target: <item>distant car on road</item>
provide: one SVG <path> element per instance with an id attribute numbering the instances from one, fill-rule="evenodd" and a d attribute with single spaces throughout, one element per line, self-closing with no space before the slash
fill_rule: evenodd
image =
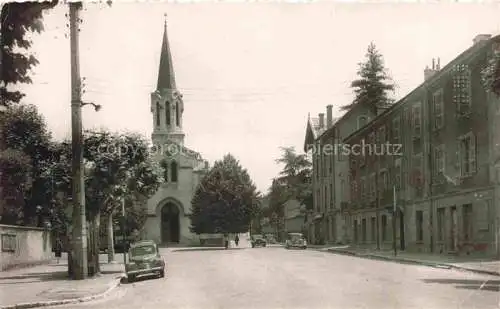
<path id="1" fill-rule="evenodd" d="M 158 246 L 154 241 L 148 240 L 143 240 L 131 244 L 129 251 L 129 261 L 126 266 L 126 273 L 128 281 L 131 282 L 140 277 L 153 276 L 157 276 L 161 278 L 165 276 L 165 270 L 166 264 L 162 256 L 160 255 Z"/>
<path id="2" fill-rule="evenodd" d="M 267 243 L 267 242 L 263 236 L 261 235 L 252 235 L 251 238 L 251 244 L 252 248 L 259 247 L 266 247 Z"/>
<path id="3" fill-rule="evenodd" d="M 285 247 L 286 249 L 295 248 L 307 249 L 307 242 L 305 239 L 304 235 L 301 233 L 288 233 L 287 238 L 285 243 Z"/>

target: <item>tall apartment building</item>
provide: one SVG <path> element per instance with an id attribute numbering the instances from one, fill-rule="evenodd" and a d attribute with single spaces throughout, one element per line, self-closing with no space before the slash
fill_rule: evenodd
<path id="1" fill-rule="evenodd" d="M 500 153 L 500 99 L 486 91 L 481 82 L 481 71 L 486 65 L 487 59 L 500 45 L 500 36 L 479 35 L 474 40 L 474 44 L 444 67 L 440 67 L 439 61 L 425 71 L 425 81 L 386 111 L 374 118 L 368 124 L 343 139 L 351 150 L 348 162 L 350 191 L 347 207 L 347 233 L 352 244 L 382 248 L 391 248 L 393 239 L 392 214 L 393 202 L 397 205 L 396 230 L 397 248 L 409 251 L 439 253 L 437 254 L 492 255 L 499 254 L 498 241 L 500 207 L 499 168 L 495 163 Z"/>
<path id="2" fill-rule="evenodd" d="M 349 218 L 345 214 L 345 207 L 349 198 L 348 181 L 349 166 L 347 157 L 341 150 L 342 139 L 348 136 L 368 123 L 378 113 L 363 106 L 354 107 L 338 119 L 334 119 L 332 115 L 333 106 L 328 104 L 325 124 L 324 113 L 319 114 L 318 118 L 309 118 L 307 123 L 304 150 L 311 157 L 313 164 L 313 209 L 308 216 L 306 224 L 310 243 L 344 243 L 348 241 L 348 234 L 346 230 L 346 222 Z"/>

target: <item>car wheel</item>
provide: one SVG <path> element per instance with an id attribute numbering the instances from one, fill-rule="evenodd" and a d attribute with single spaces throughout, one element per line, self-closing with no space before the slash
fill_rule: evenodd
<path id="1" fill-rule="evenodd" d="M 160 271 L 159 278 L 164 278 L 165 276 L 165 270 L 163 269 Z"/>
<path id="2" fill-rule="evenodd" d="M 263 244 L 263 247 L 266 247 L 266 244 Z"/>
<path id="3" fill-rule="evenodd" d="M 128 275 L 127 277 L 127 281 L 130 283 L 134 282 L 136 278 L 135 277 L 134 275 Z"/>
<path id="4" fill-rule="evenodd" d="M 252 244 L 252 248 L 255 248 L 255 246 L 256 245 Z"/>

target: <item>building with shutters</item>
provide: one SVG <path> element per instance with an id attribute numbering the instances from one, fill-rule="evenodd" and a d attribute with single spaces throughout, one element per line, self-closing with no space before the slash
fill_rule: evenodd
<path id="1" fill-rule="evenodd" d="M 349 161 L 349 198 L 346 205 L 349 213 L 348 233 L 352 244 L 391 250 L 395 231 L 397 248 L 401 250 L 442 254 L 479 255 L 498 255 L 499 216 L 500 212 L 499 171 L 496 163 L 500 154 L 500 99 L 487 91 L 481 82 L 481 72 L 486 65 L 487 59 L 500 45 L 500 36 L 478 35 L 473 45 L 442 68 L 438 60 L 425 70 L 423 83 L 383 113 L 374 118 L 366 125 L 343 139 L 350 148 Z M 396 205 L 395 230 L 392 226 L 394 201 Z M 366 146 L 362 152 L 354 153 L 355 145 L 359 148 Z"/>

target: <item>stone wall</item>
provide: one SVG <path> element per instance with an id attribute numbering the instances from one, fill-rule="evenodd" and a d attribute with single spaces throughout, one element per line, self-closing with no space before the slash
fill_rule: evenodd
<path id="1" fill-rule="evenodd" d="M 11 268 L 44 263 L 48 263 L 52 258 L 52 245 L 50 231 L 41 228 L 20 226 L 0 225 L 1 248 L 0 259 L 0 266 L 2 271 Z"/>

